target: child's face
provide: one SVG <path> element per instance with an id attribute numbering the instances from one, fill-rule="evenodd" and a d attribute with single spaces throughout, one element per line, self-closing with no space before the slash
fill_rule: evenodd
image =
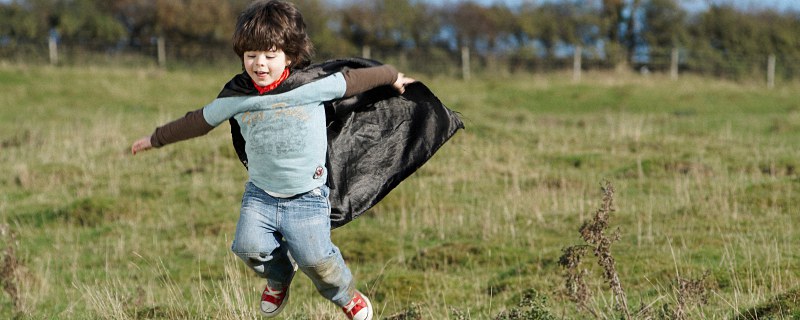
<path id="1" fill-rule="evenodd" d="M 249 76 L 260 86 L 267 86 L 279 78 L 286 67 L 291 64 L 283 50 L 279 49 L 274 49 L 267 51 L 246 51 L 243 55 L 243 61 L 244 67 Z"/>

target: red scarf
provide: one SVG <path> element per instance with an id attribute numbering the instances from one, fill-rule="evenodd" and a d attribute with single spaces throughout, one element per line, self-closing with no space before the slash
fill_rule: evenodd
<path id="1" fill-rule="evenodd" d="M 272 90 L 281 84 L 289 75 L 289 68 L 285 68 L 284 70 L 278 79 L 271 83 L 266 86 L 259 86 L 253 79 L 253 83 L 255 87 L 259 92 L 259 94 L 263 94 L 268 91 Z"/>

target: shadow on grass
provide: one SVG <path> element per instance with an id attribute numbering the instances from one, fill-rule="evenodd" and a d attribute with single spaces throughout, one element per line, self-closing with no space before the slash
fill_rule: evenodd
<path id="1" fill-rule="evenodd" d="M 739 312 L 730 319 L 739 320 L 774 319 L 796 319 L 800 318 L 800 288 L 796 288 L 785 293 L 776 296 L 766 302 L 746 310 Z"/>

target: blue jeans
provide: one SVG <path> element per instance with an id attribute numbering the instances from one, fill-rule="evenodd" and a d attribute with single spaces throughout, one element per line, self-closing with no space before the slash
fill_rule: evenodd
<path id="1" fill-rule="evenodd" d="M 286 284 L 290 283 L 294 268 L 292 258 L 300 268 L 312 281 L 321 295 L 340 306 L 346 305 L 352 298 L 354 291 L 353 277 L 345 263 L 339 250 L 331 241 L 329 189 L 325 186 L 288 198 L 274 198 L 250 182 L 247 182 L 242 200 L 240 216 L 231 250 L 260 276 L 266 278 L 271 282 Z"/>

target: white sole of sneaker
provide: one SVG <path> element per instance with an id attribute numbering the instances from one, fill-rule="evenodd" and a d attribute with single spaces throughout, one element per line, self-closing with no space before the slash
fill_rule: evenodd
<path id="1" fill-rule="evenodd" d="M 373 316 L 373 308 L 371 303 L 367 296 L 362 293 L 361 295 L 365 302 L 366 302 L 368 309 L 368 313 L 366 318 L 364 319 L 367 320 L 372 320 Z"/>

